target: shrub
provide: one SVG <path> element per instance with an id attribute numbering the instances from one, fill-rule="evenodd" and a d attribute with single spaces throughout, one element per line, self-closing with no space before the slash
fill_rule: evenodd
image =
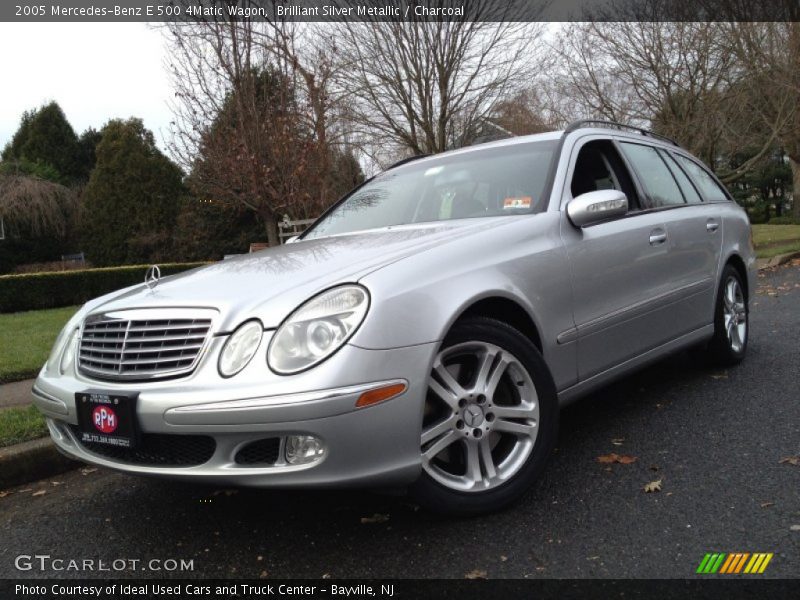
<path id="1" fill-rule="evenodd" d="M 82 304 L 88 300 L 143 281 L 147 265 L 133 265 L 120 267 L 28 274 L 0 276 L 0 312 L 15 312 Z M 208 263 L 172 263 L 160 265 L 162 276 L 179 273 Z"/>
<path id="2" fill-rule="evenodd" d="M 65 261 L 61 260 L 54 261 L 34 263 L 28 263 L 15 267 L 12 274 L 22 274 L 43 273 L 91 269 L 94 265 L 86 261 L 82 263 L 76 260 Z"/>

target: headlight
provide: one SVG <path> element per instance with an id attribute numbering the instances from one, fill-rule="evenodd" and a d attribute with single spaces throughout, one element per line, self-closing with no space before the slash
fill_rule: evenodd
<path id="1" fill-rule="evenodd" d="M 292 374 L 309 368 L 321 362 L 338 350 L 352 335 L 364 319 L 369 305 L 369 294 L 363 287 L 356 285 L 344 285 L 327 291 L 311 299 L 290 315 L 273 337 L 268 352 L 268 364 L 276 372 L 282 374 Z"/>
<path id="2" fill-rule="evenodd" d="M 260 343 L 263 331 L 260 321 L 250 320 L 238 327 L 225 343 L 221 352 L 218 366 L 220 374 L 224 377 L 232 377 L 242 370 L 250 361 L 256 352 Z"/>
<path id="3" fill-rule="evenodd" d="M 53 373 L 60 369 L 62 362 L 62 358 L 66 347 L 75 337 L 79 330 L 77 324 L 73 316 L 60 332 L 57 337 L 52 348 L 46 364 L 47 371 Z"/>
<path id="4" fill-rule="evenodd" d="M 50 354 L 47 360 L 46 366 L 48 371 L 52 371 L 58 364 L 59 359 L 63 350 L 70 324 L 68 323 L 59 333 L 55 341 Z"/>
<path id="5" fill-rule="evenodd" d="M 61 357 L 59 372 L 63 375 L 72 367 L 76 354 L 79 329 L 75 328 L 69 336 Z"/>

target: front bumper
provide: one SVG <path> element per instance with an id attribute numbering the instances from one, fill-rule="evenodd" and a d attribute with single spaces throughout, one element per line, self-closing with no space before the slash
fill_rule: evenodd
<path id="1" fill-rule="evenodd" d="M 216 363 L 224 338 L 215 339 L 194 374 L 185 378 L 159 382 L 134 383 L 104 382 L 87 379 L 77 372 L 60 375 L 43 370 L 35 382 L 33 392 L 34 404 L 46 415 L 51 436 L 60 451 L 79 460 L 132 473 L 228 484 L 270 487 L 330 487 L 398 485 L 413 482 L 420 474 L 420 432 L 427 380 L 436 347 L 435 343 L 385 350 L 369 350 L 347 345 L 325 363 L 305 373 L 283 377 L 271 373 L 262 360 L 268 341 L 266 334 L 261 350 L 241 374 L 226 380 L 216 375 Z M 201 464 L 189 466 L 165 466 L 154 464 L 135 464 L 124 459 L 99 453 L 78 440 L 75 393 L 90 390 L 139 392 L 136 413 L 141 433 L 176 436 L 210 436 L 214 441 L 213 454 Z M 302 465 L 290 465 L 280 458 L 272 465 L 243 465 L 236 461 L 237 454 L 247 443 L 268 438 L 286 439 L 287 435 L 311 435 L 321 440 L 326 451 L 318 461 Z M 356 408 L 355 403 L 364 391 L 400 380 L 409 386 L 402 395 L 365 408 Z"/>

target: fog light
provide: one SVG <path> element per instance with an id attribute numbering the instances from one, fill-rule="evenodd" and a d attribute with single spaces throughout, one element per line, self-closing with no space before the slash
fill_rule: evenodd
<path id="1" fill-rule="evenodd" d="M 324 453 L 324 448 L 321 441 L 312 436 L 288 436 L 286 440 L 285 453 L 286 462 L 291 465 L 298 465 L 313 462 L 321 458 Z"/>

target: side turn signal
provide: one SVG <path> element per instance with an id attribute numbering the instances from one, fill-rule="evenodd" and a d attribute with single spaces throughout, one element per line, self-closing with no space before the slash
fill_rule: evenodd
<path id="1" fill-rule="evenodd" d="M 358 408 L 369 406 L 385 401 L 400 395 L 406 391 L 407 387 L 407 383 L 396 383 L 385 386 L 362 393 L 355 405 Z"/>

